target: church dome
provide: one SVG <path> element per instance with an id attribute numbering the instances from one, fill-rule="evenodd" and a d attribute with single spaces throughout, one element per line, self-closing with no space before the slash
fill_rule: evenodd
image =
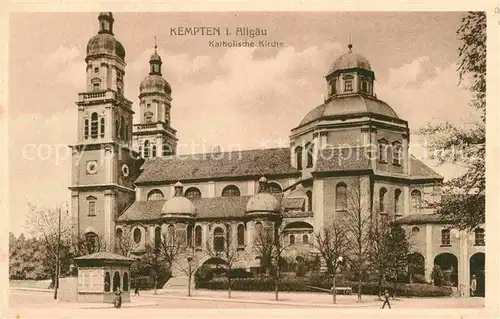
<path id="1" fill-rule="evenodd" d="M 318 120 L 331 118 L 339 116 L 362 114 L 375 114 L 395 118 L 399 118 L 396 112 L 386 103 L 380 100 L 359 95 L 348 96 L 332 99 L 310 111 L 302 120 L 299 126 Z"/>
<path id="2" fill-rule="evenodd" d="M 155 74 L 150 74 L 144 78 L 140 85 L 140 92 L 141 94 L 148 93 L 160 93 L 171 94 L 172 90 L 170 85 L 161 75 Z"/>
<path id="3" fill-rule="evenodd" d="M 174 185 L 176 192 L 175 196 L 165 202 L 165 204 L 163 205 L 161 214 L 168 216 L 185 216 L 187 215 L 191 217 L 195 214 L 195 207 L 193 203 L 187 198 L 182 195 L 182 184 L 178 182 Z"/>
<path id="4" fill-rule="evenodd" d="M 371 71 L 371 67 L 369 62 L 367 58 L 360 54 L 352 52 L 352 45 L 349 45 L 349 51 L 336 59 L 331 65 L 328 74 L 330 74 L 340 70 L 359 68 Z"/>
<path id="5" fill-rule="evenodd" d="M 258 212 L 266 212 L 275 213 L 279 211 L 279 202 L 277 198 L 273 195 L 266 191 L 267 180 L 263 177 L 259 180 L 260 188 L 259 193 L 258 193 L 250 198 L 247 203 L 246 210 L 247 213 Z"/>
<path id="6" fill-rule="evenodd" d="M 102 33 L 92 37 L 89 41 L 87 45 L 87 56 L 103 54 L 115 55 L 119 57 L 123 60 L 125 59 L 125 50 L 123 46 L 113 35 L 106 33 Z"/>

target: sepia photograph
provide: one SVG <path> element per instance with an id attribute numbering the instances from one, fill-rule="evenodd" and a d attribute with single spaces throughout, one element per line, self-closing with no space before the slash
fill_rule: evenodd
<path id="1" fill-rule="evenodd" d="M 117 12 L 10 12 L 8 24 L 8 177 L 8 300 L 10 313 L 17 318 L 57 316 L 60 310 L 86 311 L 100 317 L 145 316 L 148 310 L 257 309 L 267 312 L 311 308 L 328 311 L 328 316 L 347 309 L 372 311 L 384 316 L 396 311 L 484 310 L 490 278 L 495 270 L 486 266 L 486 236 L 486 152 L 487 22 L 493 12 L 475 11 L 335 11 Z"/>

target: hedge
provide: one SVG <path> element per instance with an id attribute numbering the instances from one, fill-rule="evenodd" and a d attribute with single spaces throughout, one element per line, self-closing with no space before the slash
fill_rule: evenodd
<path id="1" fill-rule="evenodd" d="M 450 287 L 440 287 L 427 284 L 404 284 L 398 283 L 396 286 L 396 295 L 407 297 L 433 297 L 450 296 L 452 292 Z M 329 290 L 331 288 L 331 284 L 328 280 L 316 281 L 298 278 L 294 280 L 281 280 L 279 284 L 279 291 L 310 292 L 321 292 L 328 293 L 330 292 L 311 287 L 316 287 Z M 274 291 L 274 283 L 273 279 L 267 278 L 254 278 L 250 279 L 231 279 L 231 289 L 243 291 Z M 215 290 L 227 290 L 227 278 L 226 280 L 208 281 L 202 281 L 196 282 L 196 288 Z M 374 282 L 362 283 L 362 293 L 370 295 L 378 295 L 379 292 L 378 283 Z M 347 286 L 353 288 L 353 293 L 357 293 L 358 287 L 357 282 L 339 282 L 336 287 Z M 388 289 L 392 294 L 394 286 L 392 283 L 383 283 L 382 289 Z"/>

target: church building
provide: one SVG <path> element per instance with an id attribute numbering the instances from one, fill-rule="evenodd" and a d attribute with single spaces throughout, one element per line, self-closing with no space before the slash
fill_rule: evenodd
<path id="1" fill-rule="evenodd" d="M 155 245 L 164 238 L 175 236 L 185 239 L 186 251 L 200 266 L 210 258 L 204 251 L 208 242 L 214 250 L 222 250 L 223 238 L 228 236 L 242 255 L 237 268 L 258 267 L 258 258 L 252 244 L 259 233 L 279 224 L 295 258 L 312 253 L 311 243 L 316 233 L 332 224 L 335 218 L 346 212 L 353 193 L 359 194 L 360 200 L 370 212 L 400 222 L 411 235 L 413 255 L 423 261 L 422 275 L 430 282 L 434 263 L 450 272 L 452 283 L 467 296 L 472 274 L 480 278 L 484 293 L 484 228 L 469 232 L 452 230 L 429 205 L 440 200 L 439 185 L 444 178 L 409 153 L 410 132 L 407 121 L 399 117 L 395 109 L 377 97 L 375 83 L 376 77 L 367 58 L 355 52 L 350 43 L 346 53 L 335 59 L 324 75 L 329 89 L 324 103 L 311 109 L 299 123 L 291 123 L 290 147 L 223 152 L 178 156 L 176 152 L 177 138 L 170 114 L 177 109 L 172 97 L 173 89 L 162 74 L 162 59 L 154 48 L 149 63 L 149 70 L 144 66 L 145 77 L 140 85 L 138 123 L 133 123 L 132 102 L 123 95 L 126 76 L 125 48 L 114 36 L 114 19 L 112 13 L 105 12 L 98 15 L 98 33 L 88 41 L 86 61 L 87 84 L 84 92 L 78 93 L 78 140 L 72 147 L 73 157 L 71 193 L 75 230 L 79 236 L 98 236 L 104 239 L 109 250 L 114 250 L 120 236 L 130 236 L 135 245 L 134 252 L 139 255 L 148 244 Z"/>

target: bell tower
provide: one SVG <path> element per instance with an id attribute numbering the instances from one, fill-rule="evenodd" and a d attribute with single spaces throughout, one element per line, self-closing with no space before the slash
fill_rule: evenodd
<path id="1" fill-rule="evenodd" d="M 154 54 L 152 54 L 149 61 L 150 67 L 149 73 L 143 80 L 140 85 L 140 92 L 139 96 L 140 102 L 140 123 L 134 125 L 134 149 L 138 151 L 143 158 L 167 156 L 176 154 L 177 143 L 176 130 L 171 127 L 171 103 L 172 99 L 171 95 L 172 91 L 170 84 L 163 78 L 161 69 L 162 63 L 161 57 L 157 54 L 156 36 L 155 38 Z"/>
<path id="2" fill-rule="evenodd" d="M 75 236 L 93 238 L 105 243 L 107 251 L 113 250 L 116 217 L 136 198 L 132 182 L 138 171 L 137 154 L 131 148 L 133 111 L 131 102 L 123 96 L 125 68 L 125 51 L 123 46 L 113 35 L 113 13 L 105 12 L 98 15 L 99 26 L 98 33 L 90 39 L 87 45 L 86 68 L 86 90 L 78 94 L 78 100 L 76 104 L 78 108 L 77 143 L 71 146 L 73 155 L 72 180 L 69 188 L 72 192 L 72 212 Z"/>

